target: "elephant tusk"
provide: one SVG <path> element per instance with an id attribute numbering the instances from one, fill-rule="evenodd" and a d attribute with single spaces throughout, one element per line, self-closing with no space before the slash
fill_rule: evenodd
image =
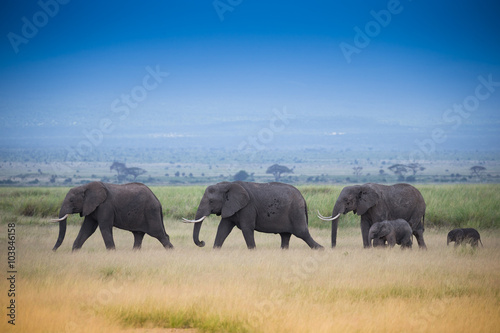
<path id="1" fill-rule="evenodd" d="M 336 219 L 341 215 L 340 213 L 338 214 L 334 217 L 331 216 L 329 217 L 322 216 L 319 211 L 318 209 L 318 218 L 319 218 L 324 221 L 331 221 Z"/>
<path id="2" fill-rule="evenodd" d="M 64 220 L 70 215 L 68 214 L 67 214 L 61 218 L 57 219 L 52 219 L 49 221 L 54 222 L 59 222 Z"/>
<path id="3" fill-rule="evenodd" d="M 190 220 L 183 218 L 182 219 L 184 223 L 198 223 L 203 221 L 207 216 L 204 216 L 199 219 L 197 220 Z"/>

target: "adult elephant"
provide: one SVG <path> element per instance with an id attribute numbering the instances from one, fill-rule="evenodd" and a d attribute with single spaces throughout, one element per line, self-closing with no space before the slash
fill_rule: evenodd
<path id="1" fill-rule="evenodd" d="M 424 227 L 424 220 L 426 205 L 424 199 L 419 191 L 414 187 L 408 184 L 397 184 L 390 186 L 372 183 L 362 185 L 348 186 L 343 188 L 334 206 L 332 215 L 329 217 L 325 217 L 320 214 L 320 219 L 327 221 L 332 221 L 331 246 L 335 248 L 336 242 L 339 216 L 352 211 L 356 214 L 361 216 L 361 227 L 363 243 L 364 247 L 370 247 L 369 236 L 369 229 L 374 223 L 389 220 L 403 219 L 407 221 L 411 227 L 420 248 L 426 249 L 426 245 L 423 237 Z"/>
<path id="2" fill-rule="evenodd" d="M 60 209 L 59 218 L 51 221 L 59 222 L 59 235 L 53 250 L 54 251 L 62 244 L 66 231 L 66 222 L 69 214 L 78 213 L 85 218 L 78 235 L 73 245 L 73 250 L 78 250 L 99 226 L 107 250 L 115 249 L 112 231 L 113 226 L 122 229 L 131 231 L 134 236 L 134 249 L 141 249 L 143 237 L 146 233 L 158 239 L 166 249 L 173 247 L 165 230 L 163 222 L 162 206 L 158 199 L 148 187 L 139 183 L 133 183 L 118 185 L 99 182 L 90 182 L 90 183 L 70 189 L 65 198 Z"/>
<path id="3" fill-rule="evenodd" d="M 285 249 L 289 247 L 289 242 L 291 235 L 301 238 L 314 250 L 323 247 L 313 240 L 308 230 L 308 219 L 306 203 L 300 192 L 293 186 L 277 182 L 269 183 L 256 183 L 235 181 L 237 182 L 222 182 L 214 185 L 208 186 L 201 200 L 194 220 L 183 219 L 187 222 L 195 223 L 193 231 L 193 240 L 197 246 L 203 247 L 205 243 L 199 240 L 199 234 L 203 220 L 209 215 L 214 214 L 221 217 L 214 244 L 214 248 L 220 248 L 229 234 L 235 226 L 241 230 L 249 250 L 255 248 L 254 231 L 269 233 L 279 233 L 281 237 L 281 248 Z"/>

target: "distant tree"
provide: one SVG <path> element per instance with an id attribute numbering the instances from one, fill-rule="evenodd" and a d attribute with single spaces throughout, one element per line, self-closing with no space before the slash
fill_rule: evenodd
<path id="1" fill-rule="evenodd" d="M 287 173 L 293 173 L 293 169 L 289 169 L 288 167 L 276 164 L 274 164 L 267 169 L 266 174 L 273 174 L 274 178 L 275 176 L 275 180 L 277 183 L 280 179 L 282 174 Z"/>
<path id="2" fill-rule="evenodd" d="M 415 176 L 418 171 L 424 171 L 425 169 L 425 167 L 423 167 L 418 163 L 412 163 L 405 166 L 413 171 L 413 176 Z"/>
<path id="3" fill-rule="evenodd" d="M 120 162 L 116 162 L 116 160 L 110 167 L 110 171 L 114 171 L 113 170 L 117 172 L 118 178 L 120 178 L 120 176 L 124 176 L 125 174 L 125 170 L 127 169 L 125 164 Z"/>
<path id="4" fill-rule="evenodd" d="M 247 180 L 250 175 L 245 171 L 244 170 L 240 170 L 240 171 L 236 173 L 233 177 L 234 180 L 237 181 L 243 181 Z"/>
<path id="5" fill-rule="evenodd" d="M 115 170 L 117 173 L 117 178 L 119 182 L 123 182 L 126 180 L 127 176 L 132 176 L 134 180 L 140 175 L 145 174 L 147 171 L 141 168 L 136 167 L 132 167 L 130 168 L 126 167 L 125 163 L 117 162 L 115 161 L 110 167 L 110 171 Z"/>
<path id="6" fill-rule="evenodd" d="M 55 183 L 56 181 L 57 176 L 56 175 L 52 175 L 50 179 L 50 183 Z"/>
<path id="7" fill-rule="evenodd" d="M 362 171 L 363 167 L 359 166 L 357 167 L 353 167 L 354 172 L 353 172 L 356 177 L 359 177 L 362 173 Z"/>
<path id="8" fill-rule="evenodd" d="M 486 169 L 486 168 L 482 166 L 474 166 L 470 168 L 471 172 L 471 176 L 478 176 L 476 177 L 480 178 L 482 173 L 487 170 Z"/>
<path id="9" fill-rule="evenodd" d="M 137 176 L 141 175 L 146 173 L 147 171 L 141 168 L 135 167 L 131 167 L 133 168 L 126 168 L 125 173 L 126 171 L 126 175 L 130 175 L 134 177 L 134 181 L 135 180 Z"/>
<path id="10" fill-rule="evenodd" d="M 402 164 L 395 164 L 387 168 L 390 170 L 395 174 L 399 176 L 399 178 L 403 178 L 404 180 L 405 175 L 408 171 L 407 166 Z"/>

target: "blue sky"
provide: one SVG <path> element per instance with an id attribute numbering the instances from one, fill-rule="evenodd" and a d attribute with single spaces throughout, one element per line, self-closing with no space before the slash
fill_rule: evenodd
<path id="1" fill-rule="evenodd" d="M 317 134 L 310 144 L 341 144 L 330 140 L 328 134 L 341 132 L 364 147 L 376 144 L 375 136 L 392 134 L 400 149 L 414 149 L 417 141 L 428 140 L 436 128 L 446 131 L 447 141 L 437 145 L 451 150 L 474 138 L 472 149 L 498 146 L 500 123 L 500 86 L 493 86 L 493 90 L 467 113 L 446 112 L 455 105 L 474 95 L 481 78 L 500 83 L 500 5 L 494 1 L 313 1 L 306 2 L 233 0 L 207 1 L 117 1 L 96 2 L 44 0 L 37 2 L 7 0 L 0 5 L 0 30 L 3 37 L 0 46 L 0 118 L 4 132 L 2 146 L 15 141 L 20 132 L 35 137 L 54 129 L 71 137 L 65 141 L 72 145 L 85 138 L 84 132 L 99 128 L 101 119 L 111 119 L 113 129 L 106 136 L 132 138 L 158 134 L 193 137 L 209 143 L 205 138 L 236 137 L 220 145 L 233 149 L 241 139 L 258 133 L 268 126 L 276 109 L 286 109 L 294 118 L 275 137 Z M 144 95 L 143 82 L 149 73 L 147 67 L 167 74 Z M 116 106 L 125 106 L 121 96 L 133 94 L 140 100 L 126 111 L 116 112 Z M 341 45 L 348 45 L 357 51 L 346 57 Z M 396 139 L 402 132 L 408 137 L 405 141 Z"/>

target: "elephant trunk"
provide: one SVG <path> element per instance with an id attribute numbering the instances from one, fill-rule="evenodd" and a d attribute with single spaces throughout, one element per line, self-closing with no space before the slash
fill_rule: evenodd
<path id="1" fill-rule="evenodd" d="M 450 241 L 450 237 L 447 237 L 447 247 L 449 245 Z"/>
<path id="2" fill-rule="evenodd" d="M 196 245 L 200 247 L 204 247 L 205 246 L 205 242 L 199 240 L 199 235 L 202 223 L 203 222 L 197 222 L 199 223 L 195 223 L 193 230 L 193 240 Z"/>
<path id="3" fill-rule="evenodd" d="M 211 214 L 210 213 L 204 211 L 206 210 L 202 209 L 202 205 L 200 202 L 200 205 L 197 211 L 195 219 L 197 221 L 199 221 L 194 224 L 193 233 L 193 240 L 196 245 L 200 247 L 204 247 L 205 246 L 205 242 L 199 240 L 199 235 L 200 231 L 204 218 Z"/>
<path id="4" fill-rule="evenodd" d="M 336 247 L 337 232 L 338 226 L 338 218 L 334 220 L 332 220 L 331 240 L 331 247 L 334 248 Z"/>
<path id="5" fill-rule="evenodd" d="M 70 213 L 67 213 L 65 209 L 62 208 L 59 214 L 59 219 L 55 219 L 51 221 L 55 222 L 59 222 L 59 233 L 57 241 L 52 250 L 55 251 L 59 248 L 63 241 L 65 237 L 66 230 L 67 224 L 67 218 L 69 214 Z"/>
<path id="6" fill-rule="evenodd" d="M 336 247 L 337 232 L 338 228 L 338 223 L 339 217 L 344 211 L 343 206 L 342 208 L 338 201 L 337 201 L 334 207 L 333 211 L 332 216 L 335 217 L 332 221 L 331 240 L 331 246 L 332 248 Z"/>

